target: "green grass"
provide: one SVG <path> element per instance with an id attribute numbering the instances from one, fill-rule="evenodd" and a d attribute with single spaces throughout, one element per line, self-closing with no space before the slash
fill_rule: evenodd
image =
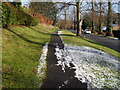
<path id="1" fill-rule="evenodd" d="M 50 35 L 55 32 L 59 28 L 49 27 L 48 28 L 40 25 L 36 25 L 38 26 L 31 27 L 19 26 L 9 27 L 9 29 L 2 29 L 2 68 L 3 76 L 2 83 L 2 87 L 7 88 L 38 88 L 42 80 L 45 76 L 44 76 L 40 78 L 37 77 L 37 68 L 39 64 L 39 61 L 38 61 L 42 53 L 42 49 L 46 42 L 49 42 L 50 39 Z M 64 30 L 62 30 L 64 34 L 65 35 L 61 36 L 64 42 L 69 44 L 83 46 L 88 46 L 102 50 L 115 56 L 118 57 L 118 52 L 115 51 L 106 47 L 100 45 L 94 42 L 87 39 L 83 39 L 79 37 L 75 36 L 75 34 L 69 32 Z M 45 72 L 45 68 L 43 71 Z"/>
<path id="2" fill-rule="evenodd" d="M 107 36 L 107 38 L 115 39 L 119 39 L 117 37 Z"/>
<path id="3" fill-rule="evenodd" d="M 50 38 L 50 34 L 56 31 L 56 28 L 46 28 L 40 25 L 36 25 L 38 26 L 31 27 L 19 26 L 11 27 L 8 29 L 2 29 L 2 70 L 3 72 L 2 87 L 7 88 L 38 88 L 41 82 L 41 80 L 45 77 L 38 78 L 36 74 L 37 70 L 37 66 L 39 65 L 39 61 L 38 61 L 41 55 L 43 46 L 47 42 L 49 42 Z"/>
<path id="4" fill-rule="evenodd" d="M 110 54 L 116 57 L 120 58 L 120 53 L 114 50 L 101 45 L 93 41 L 86 38 L 81 38 L 78 36 L 77 36 L 74 34 L 66 30 L 62 30 L 63 32 L 62 31 L 63 35 L 61 36 L 63 41 L 68 44 L 76 45 L 81 46 L 87 46 L 101 50 Z"/>

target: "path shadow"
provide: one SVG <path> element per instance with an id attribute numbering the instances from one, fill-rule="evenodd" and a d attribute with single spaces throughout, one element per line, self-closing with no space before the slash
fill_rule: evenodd
<path id="1" fill-rule="evenodd" d="M 30 42 L 28 43 L 38 44 L 44 46 L 44 44 L 42 43 L 30 40 L 27 38 L 13 31 L 9 29 L 5 29 L 11 32 L 19 37 L 25 41 Z"/>
<path id="2" fill-rule="evenodd" d="M 39 31 L 41 30 L 36 30 L 31 27 L 29 27 L 30 29 L 38 33 L 45 34 L 46 35 L 50 35 L 50 33 L 46 32 L 46 33 Z"/>

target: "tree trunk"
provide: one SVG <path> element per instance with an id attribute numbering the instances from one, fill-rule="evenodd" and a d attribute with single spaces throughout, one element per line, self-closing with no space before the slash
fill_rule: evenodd
<path id="1" fill-rule="evenodd" d="M 76 36 L 82 35 L 81 34 L 81 27 L 80 20 L 81 22 L 80 11 L 80 2 L 78 2 L 80 1 L 76 2 L 77 6 L 77 31 Z"/>
<path id="2" fill-rule="evenodd" d="M 57 21 L 57 19 L 54 19 L 52 25 L 55 26 Z"/>
<path id="3" fill-rule="evenodd" d="M 74 6 L 74 30 L 76 30 L 76 8 Z"/>
<path id="4" fill-rule="evenodd" d="M 106 32 L 107 30 L 106 35 L 107 36 L 113 36 L 112 29 L 112 7 L 111 0 L 109 0 L 108 5 L 108 14 L 107 19 L 108 17 L 107 23 L 107 27 Z"/>
<path id="5" fill-rule="evenodd" d="M 102 34 L 102 21 L 101 20 L 102 16 L 101 18 L 102 14 L 102 1 L 99 2 L 100 7 L 100 11 L 99 20 L 99 34 Z"/>
<path id="6" fill-rule="evenodd" d="M 92 32 L 94 32 L 94 0 L 92 0 L 91 4 L 92 2 Z"/>
<path id="7" fill-rule="evenodd" d="M 64 15 L 65 25 L 64 29 L 66 29 L 66 24 L 67 16 L 66 11 L 67 9 L 64 10 Z"/>

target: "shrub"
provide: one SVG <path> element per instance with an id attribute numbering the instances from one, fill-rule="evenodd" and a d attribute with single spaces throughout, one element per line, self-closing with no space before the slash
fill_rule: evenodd
<path id="1" fill-rule="evenodd" d="M 10 11 L 8 7 L 3 3 L 2 6 L 2 26 L 5 27 L 8 25 L 9 20 L 8 16 L 9 18 L 9 13 Z"/>
<path id="2" fill-rule="evenodd" d="M 2 6 L 2 26 L 5 27 L 9 26 L 10 25 L 23 25 L 30 26 L 34 26 L 39 22 L 35 19 L 37 18 L 35 18 L 28 13 L 27 13 L 22 10 L 18 9 L 14 7 L 9 3 L 3 3 Z"/>

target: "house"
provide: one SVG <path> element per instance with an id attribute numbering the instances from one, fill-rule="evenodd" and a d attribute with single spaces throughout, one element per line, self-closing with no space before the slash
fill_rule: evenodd
<path id="1" fill-rule="evenodd" d="M 120 30 L 120 25 L 118 24 L 117 24 L 113 26 L 112 29 L 113 30 Z"/>
<path id="2" fill-rule="evenodd" d="M 117 24 L 113 26 L 112 29 L 114 31 L 112 31 L 114 35 L 114 37 L 120 38 L 120 25 L 118 24 Z"/>
<path id="3" fill-rule="evenodd" d="M 120 30 L 120 25 L 118 24 L 112 24 L 112 30 Z M 108 26 L 103 26 L 102 29 L 104 31 L 106 31 L 107 27 Z"/>

